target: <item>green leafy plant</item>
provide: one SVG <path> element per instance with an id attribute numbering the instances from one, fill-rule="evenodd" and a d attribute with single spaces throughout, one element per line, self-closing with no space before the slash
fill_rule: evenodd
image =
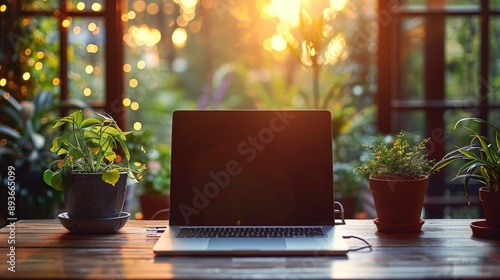
<path id="1" fill-rule="evenodd" d="M 170 150 L 168 145 L 160 145 L 155 145 L 153 154 L 149 163 L 148 161 L 148 173 L 144 181 L 143 185 L 145 194 L 168 194 L 170 187 Z"/>
<path id="2" fill-rule="evenodd" d="M 120 172 L 127 172 L 130 179 L 141 180 L 146 167 L 143 163 L 137 170 L 132 168 L 130 164 L 130 153 L 126 144 L 126 135 L 131 132 L 123 132 L 118 126 L 116 122 L 111 116 L 94 112 L 95 117 L 86 116 L 82 110 L 78 110 L 68 116 L 58 119 L 53 127 L 57 128 L 67 125 L 66 130 L 52 141 L 52 146 L 51 151 L 64 158 L 55 160 L 52 165 L 58 168 L 54 171 L 49 168 L 44 173 L 44 182 L 58 190 L 63 190 L 64 185 L 64 181 L 72 172 L 89 173 L 102 173 L 102 180 L 114 186 L 120 176 Z M 117 163 L 123 158 L 117 152 L 119 149 L 123 152 L 125 164 L 121 165 Z"/>
<path id="3" fill-rule="evenodd" d="M 459 168 L 457 173 L 452 180 L 460 179 L 464 179 L 464 190 L 468 203 L 470 204 L 468 189 L 471 178 L 486 186 L 491 191 L 497 192 L 500 191 L 500 133 L 499 129 L 489 122 L 479 118 L 463 118 L 456 122 L 454 129 L 460 124 L 466 122 L 474 122 L 487 125 L 493 129 L 493 137 L 489 138 L 488 136 L 482 135 L 476 130 L 468 126 L 461 126 L 465 129 L 471 132 L 471 140 L 469 144 L 461 147 L 457 147 L 448 153 L 439 161 L 433 167 L 433 171 L 437 171 L 454 162 L 463 162 L 464 164 Z"/>
<path id="4" fill-rule="evenodd" d="M 29 165 L 29 168 L 43 170 L 49 163 L 55 159 L 50 150 L 50 144 L 45 141 L 53 137 L 56 131 L 51 126 L 51 122 L 58 117 L 57 113 L 59 109 L 66 106 L 70 106 L 82 109 L 89 107 L 84 102 L 77 100 L 60 101 L 52 92 L 44 91 L 38 93 L 30 100 L 19 101 L 9 94 L 0 89 L 0 137 L 7 142 L 0 146 L 0 158 L 3 163 L 7 163 L 18 168 Z"/>
<path id="5" fill-rule="evenodd" d="M 143 129 L 139 131 L 135 131 L 127 136 L 127 145 L 132 158 L 139 162 L 147 164 L 147 170 L 145 170 L 143 180 L 138 185 L 140 189 L 140 194 L 159 194 L 163 195 L 168 194 L 170 187 L 170 147 L 166 144 L 153 144 L 157 142 L 151 130 Z"/>
<path id="6" fill-rule="evenodd" d="M 367 175 L 371 178 L 376 177 L 385 178 L 383 177 L 412 178 L 419 178 L 430 175 L 434 164 L 434 160 L 429 160 L 424 152 L 427 143 L 430 139 L 424 139 L 412 147 L 402 131 L 401 131 L 390 145 L 386 145 L 382 143 L 375 147 L 368 145 L 362 145 L 372 154 L 372 159 L 370 159 L 356 169 L 358 173 Z"/>

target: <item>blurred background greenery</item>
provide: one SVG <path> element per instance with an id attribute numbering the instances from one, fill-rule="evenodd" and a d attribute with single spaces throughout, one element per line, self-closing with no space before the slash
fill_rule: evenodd
<path id="1" fill-rule="evenodd" d="M 377 88 L 377 0 L 371 0 L 156 0 L 126 0 L 121 18 L 123 25 L 124 64 L 122 69 L 106 69 L 104 52 L 106 33 L 104 29 L 105 19 L 91 15 L 111 8 L 108 1 L 82 0 L 7 0 L 0 4 L 2 38 L 8 38 L 0 42 L 0 88 L 5 90 L 0 101 L 2 118 L 0 124 L 6 128 L 0 131 L 0 156 L 3 165 L 14 164 L 37 171 L 40 160 L 27 165 L 18 159 L 31 159 L 29 151 L 22 147 L 17 135 L 7 134 L 7 126 L 23 134 L 26 120 L 11 115 L 7 98 L 11 95 L 20 102 L 33 100 L 36 110 L 41 110 L 38 104 L 42 93 L 54 103 L 47 115 L 32 115 L 31 120 L 44 139 L 51 139 L 50 128 L 38 124 L 48 124 L 54 116 L 67 111 L 56 102 L 60 96 L 61 39 L 67 44 L 69 100 L 82 105 L 106 100 L 104 71 L 123 71 L 125 75 L 125 98 L 117 104 L 127 109 L 127 129 L 135 131 L 130 141 L 131 149 L 160 170 L 151 169 L 152 175 L 137 187 L 137 195 L 146 192 L 169 193 L 169 154 L 171 113 L 177 109 L 238 109 L 323 108 L 332 112 L 335 184 L 336 198 L 359 197 L 367 183 L 352 171 L 362 154 L 361 143 L 369 143 L 377 138 L 375 96 Z M 450 43 L 457 51 L 447 58 L 449 63 L 462 70 L 449 74 L 457 82 L 468 75 L 478 64 L 464 59 L 478 48 L 479 42 L 466 40 L 476 31 L 468 20 L 456 20 L 448 24 Z M 403 62 L 405 69 L 410 69 L 406 82 L 407 92 L 419 95 L 422 91 L 421 76 L 422 52 L 418 47 L 422 23 L 413 18 L 403 25 L 411 39 L 407 49 L 409 59 Z M 406 130 L 422 134 L 421 115 L 402 117 Z M 61 22 L 51 16 L 63 3 L 68 10 L 80 13 Z M 363 210 L 359 199 L 349 208 L 363 218 Z M 44 195 L 36 194 L 36 199 L 45 201 L 56 194 L 44 189 Z M 58 27 L 61 23 L 67 30 L 67 38 L 61 38 Z M 425 5 L 423 0 L 403 1 L 405 5 Z M 17 4 L 30 15 L 21 17 L 16 12 Z M 457 0 L 454 6 L 470 2 Z M 30 148 L 45 149 L 40 144 Z"/>

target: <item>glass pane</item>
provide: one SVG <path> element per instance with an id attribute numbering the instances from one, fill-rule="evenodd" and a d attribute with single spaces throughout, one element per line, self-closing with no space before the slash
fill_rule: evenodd
<path id="1" fill-rule="evenodd" d="M 103 0 L 68 0 L 67 3 L 68 10 L 85 11 L 92 11 L 96 12 L 103 11 L 105 7 L 105 1 Z"/>
<path id="2" fill-rule="evenodd" d="M 445 129 L 446 138 L 452 141 L 445 141 L 445 151 L 446 153 L 454 149 L 458 146 L 462 146 L 467 145 L 470 141 L 470 132 L 465 129 L 461 129 L 460 125 L 455 130 L 454 127 L 457 121 L 463 118 L 476 116 L 478 112 L 477 111 L 463 110 L 449 110 L 444 113 Z M 446 178 L 445 182 L 452 183 L 460 185 L 458 181 L 450 182 L 453 177 L 455 176 L 458 169 L 461 165 L 458 163 L 447 167 L 444 169 Z M 468 123 L 467 125 L 475 130 L 478 126 L 478 123 Z"/>
<path id="3" fill-rule="evenodd" d="M 500 112 L 497 110 L 492 110 L 488 117 L 488 121 L 494 125 L 495 127 L 500 128 Z M 494 139 L 494 133 L 490 128 L 489 133 L 490 133 L 489 135 L 490 139 Z"/>
<path id="4" fill-rule="evenodd" d="M 472 7 L 477 8 L 480 4 L 480 0 L 402 0 L 402 7 L 420 7 L 439 8 L 443 7 L 447 8 L 456 7 Z"/>
<path id="5" fill-rule="evenodd" d="M 493 17 L 490 22 L 490 52 L 490 72 L 488 88 L 488 93 L 490 100 L 495 101 L 500 101 L 500 41 L 497 39 L 500 38 L 500 17 Z"/>
<path id="6" fill-rule="evenodd" d="M 49 11 L 54 10 L 59 8 L 60 2 L 62 0 L 41 0 L 43 1 L 37 0 L 23 0 L 21 6 L 22 4 L 22 9 L 26 11 Z"/>
<path id="7" fill-rule="evenodd" d="M 397 99 L 404 100 L 423 100 L 424 94 L 424 53 L 425 31 L 425 20 L 421 17 L 403 19 L 400 28 L 400 40 L 399 45 L 401 46 L 399 51 L 402 74 L 400 75 L 401 79 Z"/>
<path id="8" fill-rule="evenodd" d="M 414 6 L 418 6 L 422 7 L 426 6 L 426 4 L 427 0 L 405 0 L 401 1 L 401 6 L 405 7 Z"/>
<path id="9" fill-rule="evenodd" d="M 480 25 L 478 17 L 448 17 L 446 20 L 445 32 L 446 36 L 445 47 L 445 63 L 446 67 L 445 80 L 445 95 L 447 100 L 463 100 L 475 102 L 479 97 L 479 86 L 480 82 L 478 78 L 479 74 L 480 60 Z"/>
<path id="10" fill-rule="evenodd" d="M 29 92 L 23 92 L 23 95 L 30 95 L 38 92 L 42 90 L 47 90 L 58 94 L 60 81 L 59 76 L 60 59 L 59 58 L 60 40 L 58 30 L 53 28 L 58 25 L 57 19 L 44 17 L 30 17 L 28 18 L 23 18 L 21 22 L 23 36 L 12 37 L 17 52 L 21 57 L 20 61 L 26 65 L 26 70 L 29 71 L 29 76 L 23 77 L 24 80 L 29 79 L 31 84 L 29 88 Z"/>
<path id="11" fill-rule="evenodd" d="M 69 95 L 73 98 L 87 101 L 94 100 L 105 100 L 105 94 L 105 27 L 104 19 L 92 18 L 73 18 L 68 31 L 68 71 Z"/>
<path id="12" fill-rule="evenodd" d="M 500 0 L 490 0 L 489 3 L 490 3 L 490 7 L 492 8 L 496 8 L 496 9 L 500 8 Z"/>
<path id="13" fill-rule="evenodd" d="M 425 135 L 425 112 L 422 110 L 413 110 L 411 111 L 397 111 L 393 120 L 393 127 L 395 127 L 394 131 L 399 131 L 403 130 L 408 133 L 422 136 Z"/>

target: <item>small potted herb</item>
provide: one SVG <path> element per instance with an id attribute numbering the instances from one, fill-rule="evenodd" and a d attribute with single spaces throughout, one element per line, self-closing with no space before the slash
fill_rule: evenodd
<path id="1" fill-rule="evenodd" d="M 432 171 L 433 161 L 428 159 L 425 152 L 426 144 L 430 139 L 425 139 L 412 146 L 401 131 L 392 143 L 388 145 L 381 143 L 374 147 L 367 145 L 363 145 L 370 153 L 372 158 L 367 160 L 362 165 L 357 168 L 357 172 L 368 176 L 369 180 L 369 187 L 372 192 L 377 214 L 375 222 L 380 231 L 395 232 L 409 232 L 420 231 L 424 221 L 420 218 L 426 191 L 428 187 L 428 178 Z"/>

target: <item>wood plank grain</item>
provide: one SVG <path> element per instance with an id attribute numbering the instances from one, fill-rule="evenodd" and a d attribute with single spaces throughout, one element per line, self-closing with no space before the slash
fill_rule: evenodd
<path id="1" fill-rule="evenodd" d="M 29 220 L 16 222 L 16 273 L 0 273 L 0 279 L 79 279 L 83 278 L 102 279 L 166 279 L 177 278 L 200 279 L 229 278 L 265 278 L 323 279 L 340 278 L 346 279 L 435 278 L 498 278 L 500 274 L 500 241 L 478 239 L 471 236 L 470 223 L 474 220 L 427 220 L 421 233 L 413 234 L 390 234 L 378 232 L 372 220 L 347 220 L 347 224 L 338 227 L 344 234 L 362 237 L 373 244 L 372 250 L 364 250 L 350 253 L 345 257 L 289 257 L 283 258 L 261 257 L 156 257 L 151 249 L 158 237 L 147 237 L 147 227 L 166 225 L 167 221 L 146 221 L 130 220 L 125 227 L 116 234 L 98 235 L 88 235 L 70 234 L 59 224 L 58 220 Z M 0 243 L 1 253 L 9 247 L 6 241 L 10 233 L 9 228 L 2 228 L 0 232 Z M 353 248 L 363 245 L 358 239 L 347 239 L 348 244 Z M 5 263 L 1 258 L 2 268 L 6 270 Z"/>

